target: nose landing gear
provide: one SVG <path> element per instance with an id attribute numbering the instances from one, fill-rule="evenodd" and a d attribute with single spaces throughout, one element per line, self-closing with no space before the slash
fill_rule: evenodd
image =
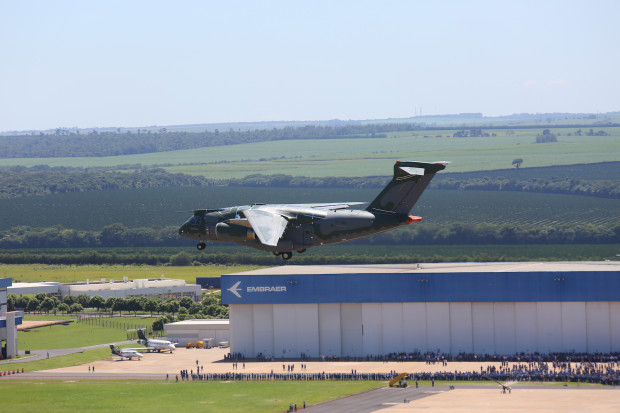
<path id="1" fill-rule="evenodd" d="M 206 248 L 206 244 L 203 242 L 199 242 L 201 243 L 198 243 L 196 247 L 197 247 L 198 250 L 204 250 Z"/>

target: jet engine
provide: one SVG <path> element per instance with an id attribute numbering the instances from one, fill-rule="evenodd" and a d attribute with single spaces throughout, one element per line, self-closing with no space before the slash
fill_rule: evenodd
<path id="1" fill-rule="evenodd" d="M 215 227 L 217 240 L 221 241 L 234 242 L 242 242 L 248 240 L 256 240 L 256 235 L 252 228 L 249 228 L 245 226 L 220 222 Z"/>

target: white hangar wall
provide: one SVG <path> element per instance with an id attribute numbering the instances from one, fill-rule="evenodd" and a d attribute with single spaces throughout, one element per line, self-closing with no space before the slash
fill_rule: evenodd
<path id="1" fill-rule="evenodd" d="M 419 351 L 437 351 L 442 353 L 513 354 L 517 352 L 611 352 L 620 351 L 620 302 L 561 302 L 471 303 L 338 303 L 304 304 L 238 304 L 230 306 L 231 350 L 252 357 L 260 353 L 278 358 L 283 357 L 360 356 Z"/>
<path id="2" fill-rule="evenodd" d="M 350 266 L 284 266 L 222 276 L 222 302 L 230 305 L 231 349 L 251 357 L 260 354 L 277 357 L 361 356 L 420 351 L 438 351 L 443 353 L 512 354 L 519 352 L 620 352 L 620 262 L 534 262 L 530 263 L 484 263 L 368 265 Z"/>

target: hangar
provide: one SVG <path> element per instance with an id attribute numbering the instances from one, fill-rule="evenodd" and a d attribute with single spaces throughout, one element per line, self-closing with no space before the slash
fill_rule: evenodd
<path id="1" fill-rule="evenodd" d="M 164 324 L 168 340 L 170 340 L 184 346 L 189 342 L 194 342 L 210 338 L 214 339 L 215 346 L 222 342 L 227 342 L 230 340 L 229 329 L 229 320 L 225 319 L 200 319 L 196 320 L 187 320 Z"/>
<path id="2" fill-rule="evenodd" d="M 415 352 L 498 354 L 568 352 L 606 353 L 620 351 L 620 262 L 520 262 L 516 263 L 462 263 L 336 266 L 284 266 L 222 276 L 222 302 L 230 305 L 231 350 L 252 358 L 258 354 L 276 357 L 360 357 Z"/>

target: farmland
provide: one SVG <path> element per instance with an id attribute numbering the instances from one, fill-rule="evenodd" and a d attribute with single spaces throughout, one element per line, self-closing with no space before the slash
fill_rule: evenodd
<path id="1" fill-rule="evenodd" d="M 0 200 L 0 209 L 5 212 L 0 216 L 0 230 L 23 226 L 38 228 L 60 225 L 65 228 L 87 230 L 100 229 L 112 223 L 121 223 L 129 227 L 175 227 L 183 222 L 195 208 L 214 208 L 264 202 L 288 203 L 370 201 L 379 193 L 377 189 L 319 188 L 271 188 L 266 192 L 264 188 L 214 187 L 186 187 L 104 191 L 80 193 L 73 193 Z M 458 222 L 531 225 L 588 224 L 602 225 L 620 222 L 620 200 L 594 198 L 574 195 L 478 191 L 427 190 L 412 212 L 423 217 L 423 223 L 444 223 Z"/>
<path id="2" fill-rule="evenodd" d="M 285 140 L 199 148 L 133 155 L 94 157 L 36 158 L 0 158 L 0 165 L 11 166 L 19 165 L 28 166 L 41 165 L 83 167 L 113 167 L 123 165 L 160 165 L 172 172 L 181 172 L 215 178 L 238 178 L 257 173 L 270 174 L 277 173 L 308 176 L 358 176 L 389 175 L 394 159 L 445 160 L 453 161 L 449 169 L 454 172 L 500 169 L 510 167 L 512 159 L 522 158 L 526 167 L 617 161 L 616 154 L 620 152 L 620 128 L 596 128 L 606 131 L 610 136 L 567 136 L 575 131 L 569 128 L 553 131 L 561 134 L 557 142 L 550 144 L 535 144 L 535 138 L 544 128 L 514 130 L 512 135 L 507 135 L 507 130 L 485 130 L 498 136 L 491 137 L 448 138 L 455 130 L 404 132 L 389 133 L 387 138 L 323 139 Z"/>

